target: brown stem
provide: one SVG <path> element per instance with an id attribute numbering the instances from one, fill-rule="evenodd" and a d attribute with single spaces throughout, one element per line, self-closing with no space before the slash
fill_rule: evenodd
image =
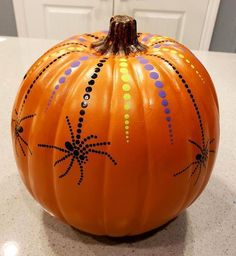
<path id="1" fill-rule="evenodd" d="M 98 41 L 91 44 L 91 47 L 101 54 L 128 55 L 132 53 L 142 52 L 147 50 L 147 46 L 142 44 L 138 41 L 136 24 L 136 20 L 131 17 L 123 15 L 115 15 L 110 20 L 110 28 L 107 36 L 103 39 Z"/>

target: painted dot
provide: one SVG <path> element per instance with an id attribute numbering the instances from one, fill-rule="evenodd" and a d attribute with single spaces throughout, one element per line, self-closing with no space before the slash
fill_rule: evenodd
<path id="1" fill-rule="evenodd" d="M 60 88 L 59 87 L 61 86 L 57 85 L 55 87 L 56 90 Z"/>
<path id="2" fill-rule="evenodd" d="M 125 119 L 129 119 L 130 115 L 129 117 L 129 114 L 125 114 L 124 117 Z"/>
<path id="3" fill-rule="evenodd" d="M 177 55 L 181 58 L 184 58 L 184 55 L 181 54 Z"/>
<path id="4" fill-rule="evenodd" d="M 178 52 L 175 50 L 171 50 L 171 53 L 176 54 Z"/>
<path id="5" fill-rule="evenodd" d="M 129 65 L 125 62 L 121 62 L 119 65 L 122 67 L 127 67 Z"/>
<path id="6" fill-rule="evenodd" d="M 81 42 L 85 42 L 86 40 L 83 38 L 82 38 L 77 39 Z"/>
<path id="7" fill-rule="evenodd" d="M 166 52 L 170 50 L 167 48 L 161 48 L 163 49 L 161 50 Z"/>
<path id="8" fill-rule="evenodd" d="M 130 91 L 131 87 L 129 84 L 123 84 L 122 88 L 124 92 L 125 91 Z"/>
<path id="9" fill-rule="evenodd" d="M 197 74 L 199 74 L 199 71 L 196 71 Z"/>
<path id="10" fill-rule="evenodd" d="M 194 69 L 195 68 L 194 65 L 191 64 L 191 67 Z"/>
<path id="11" fill-rule="evenodd" d="M 121 58 L 118 60 L 123 61 L 125 61 L 126 63 L 127 59 L 125 58 Z"/>
<path id="12" fill-rule="evenodd" d="M 78 61 L 76 61 L 72 63 L 71 66 L 72 67 L 76 67 L 80 65 L 80 62 Z"/>
<path id="13" fill-rule="evenodd" d="M 151 64 L 147 64 L 143 67 L 147 70 L 153 70 L 154 68 Z"/>
<path id="14" fill-rule="evenodd" d="M 69 47 L 66 49 L 71 50 L 75 50 L 75 47 Z"/>
<path id="15" fill-rule="evenodd" d="M 65 72 L 65 75 L 70 75 L 72 71 L 71 69 L 67 69 Z"/>
<path id="16" fill-rule="evenodd" d="M 158 79 L 159 76 L 157 72 L 151 72 L 150 75 L 151 78 L 154 79 Z"/>
<path id="17" fill-rule="evenodd" d="M 130 75 L 126 74 L 125 74 L 121 76 L 121 80 L 124 82 L 129 82 L 130 80 Z"/>
<path id="18" fill-rule="evenodd" d="M 165 91 L 161 90 L 159 93 L 159 95 L 161 98 L 165 98 L 166 96 L 166 95 Z"/>
<path id="19" fill-rule="evenodd" d="M 128 130 L 129 130 L 129 126 L 125 126 L 125 129 Z"/>
<path id="20" fill-rule="evenodd" d="M 64 83 L 66 79 L 64 78 L 66 77 L 61 77 L 59 80 L 59 81 L 60 84 Z"/>
<path id="21" fill-rule="evenodd" d="M 140 63 L 143 64 L 149 63 L 148 62 L 148 60 L 142 58 L 141 60 L 140 58 Z"/>
<path id="22" fill-rule="evenodd" d="M 156 82 L 155 80 L 155 86 L 159 88 L 162 88 L 163 87 L 163 83 L 162 82 L 157 80 Z"/>
<path id="23" fill-rule="evenodd" d="M 164 112 L 167 114 L 169 114 L 170 113 L 170 109 L 169 108 L 165 108 Z"/>
<path id="24" fill-rule="evenodd" d="M 126 134 L 130 134 L 129 133 L 128 129 L 127 131 L 125 131 Z"/>
<path id="25" fill-rule="evenodd" d="M 128 125 L 129 123 L 129 121 L 127 120 L 125 120 L 125 124 Z"/>
<path id="26" fill-rule="evenodd" d="M 124 106 L 124 108 L 125 110 L 129 110 L 130 108 L 130 104 L 126 103 Z"/>
<path id="27" fill-rule="evenodd" d="M 186 61 L 187 63 L 191 63 L 190 62 L 187 58 Z"/>
<path id="28" fill-rule="evenodd" d="M 164 100 L 162 100 L 161 104 L 164 106 L 168 106 L 168 102 L 165 98 Z"/>
<path id="29" fill-rule="evenodd" d="M 168 122 L 171 121 L 171 117 L 167 116 L 169 117 L 166 117 L 166 119 Z"/>
<path id="30" fill-rule="evenodd" d="M 160 48 L 161 45 L 157 44 L 159 45 L 155 45 L 154 48 Z"/>
<path id="31" fill-rule="evenodd" d="M 146 42 L 149 38 L 150 37 L 145 37 L 141 40 L 144 42 Z"/>
<path id="32" fill-rule="evenodd" d="M 126 100 L 130 100 L 131 96 L 129 93 L 125 93 L 123 96 L 124 99 Z"/>
<path id="33" fill-rule="evenodd" d="M 128 69 L 126 68 L 120 68 L 120 72 L 123 73 L 128 73 Z"/>
<path id="34" fill-rule="evenodd" d="M 79 59 L 83 61 L 88 59 L 88 56 L 83 56 Z"/>

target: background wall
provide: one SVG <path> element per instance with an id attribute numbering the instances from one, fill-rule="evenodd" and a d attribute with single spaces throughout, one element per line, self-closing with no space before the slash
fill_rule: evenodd
<path id="1" fill-rule="evenodd" d="M 0 0 L 0 35 L 11 36 L 17 36 L 17 32 L 15 18 L 13 7 L 12 0 Z"/>
<path id="2" fill-rule="evenodd" d="M 234 0 L 221 0 L 218 13 L 216 22 L 210 47 L 210 50 L 215 51 L 233 52 L 236 53 L 236 1 Z"/>

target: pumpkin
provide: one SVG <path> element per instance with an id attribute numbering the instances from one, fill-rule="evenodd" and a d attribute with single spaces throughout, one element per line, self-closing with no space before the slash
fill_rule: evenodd
<path id="1" fill-rule="evenodd" d="M 24 77 L 13 108 L 12 117 L 12 140 L 17 165 L 22 179 L 29 192 L 42 206 L 46 211 L 72 226 L 86 232 L 99 235 L 122 236 L 139 234 L 161 226 L 174 218 L 186 209 L 198 197 L 205 187 L 211 174 L 217 151 L 219 139 L 219 111 L 216 93 L 211 78 L 204 67 L 191 51 L 173 39 L 159 35 L 136 32 L 136 20 L 127 16 L 113 16 L 110 22 L 110 29 L 108 33 L 103 31 L 91 34 L 76 35 L 54 46 L 35 62 Z"/>

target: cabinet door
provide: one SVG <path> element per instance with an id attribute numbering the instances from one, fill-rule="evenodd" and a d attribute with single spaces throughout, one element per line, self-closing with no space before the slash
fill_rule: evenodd
<path id="1" fill-rule="evenodd" d="M 106 29 L 109 24 L 109 20 L 112 15 L 113 9 L 113 0 L 36 0 L 13 0 L 16 17 L 18 32 L 19 36 L 23 36 L 58 39 L 63 39 L 74 34 L 93 32 Z"/>
<path id="2" fill-rule="evenodd" d="M 220 0 L 205 0 L 203 1 L 189 0 L 126 0 L 115 0 L 114 3 L 115 4 L 114 9 L 115 14 L 126 14 L 135 17 L 138 23 L 138 31 L 143 32 L 149 32 L 171 37 L 183 43 L 193 49 L 207 49 L 209 46 Z"/>

